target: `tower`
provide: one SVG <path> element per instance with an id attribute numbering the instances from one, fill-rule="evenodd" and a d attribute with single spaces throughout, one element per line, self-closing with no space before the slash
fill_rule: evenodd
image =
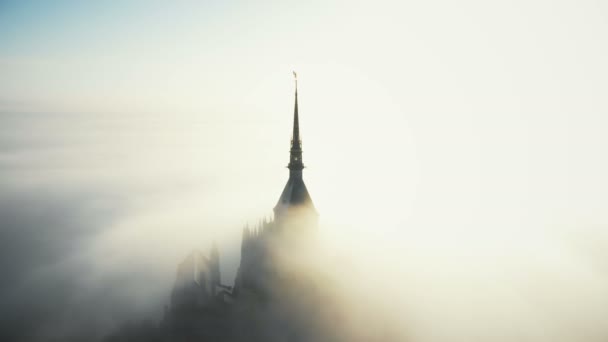
<path id="1" fill-rule="evenodd" d="M 302 252 L 304 247 L 309 245 L 310 239 L 314 234 L 308 234 L 316 231 L 318 216 L 309 193 L 303 180 L 302 143 L 300 138 L 297 82 L 296 78 L 295 100 L 293 122 L 293 130 L 291 142 L 289 168 L 289 178 L 274 209 L 274 220 L 267 221 L 263 220 L 251 231 L 247 225 L 243 230 L 240 264 L 235 282 L 234 293 L 238 295 L 243 290 L 249 290 L 265 292 L 271 291 L 272 285 L 277 279 L 278 274 L 285 271 L 286 260 L 279 260 L 287 255 L 286 251 L 297 253 L 299 247 Z"/>
<path id="2" fill-rule="evenodd" d="M 303 173 L 304 165 L 302 159 L 302 141 L 300 137 L 297 78 L 296 74 L 294 71 L 295 85 L 295 98 L 293 122 L 293 129 L 290 152 L 290 160 L 287 167 L 289 170 L 289 178 L 274 209 L 275 220 L 281 226 L 285 226 L 286 221 L 291 221 L 292 218 L 301 223 L 305 222 L 309 226 L 313 225 L 316 227 L 318 215 L 315 208 L 309 193 L 303 180 Z"/>

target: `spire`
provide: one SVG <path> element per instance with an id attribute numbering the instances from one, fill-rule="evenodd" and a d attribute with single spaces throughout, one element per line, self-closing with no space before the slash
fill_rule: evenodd
<path id="1" fill-rule="evenodd" d="M 290 162 L 288 166 L 290 170 L 290 176 L 298 172 L 301 176 L 301 171 L 304 167 L 302 160 L 302 151 L 299 127 L 298 99 L 297 86 L 297 75 L 294 70 L 295 88 L 295 102 L 294 109 L 293 130 L 291 143 L 290 158 Z"/>
<path id="2" fill-rule="evenodd" d="M 210 255 L 212 259 L 215 258 L 219 258 L 219 252 L 216 241 L 213 241 L 211 248 Z"/>
<path id="3" fill-rule="evenodd" d="M 290 161 L 287 167 L 290 169 L 289 178 L 285 186 L 277 204 L 274 209 L 274 217 L 273 222 L 279 222 L 290 207 L 303 206 L 307 207 L 315 211 L 312 201 L 304 183 L 302 173 L 304 166 L 302 162 L 302 145 L 300 137 L 299 124 L 299 119 L 297 89 L 297 76 L 294 71 L 295 85 L 295 101 L 294 110 L 293 133 L 291 142 Z"/>
<path id="4" fill-rule="evenodd" d="M 298 102 L 297 80 L 297 75 L 294 70 L 293 75 L 294 73 L 295 83 L 295 95 L 294 116 L 293 128 L 292 145 L 292 150 L 295 144 L 296 145 L 301 148 L 301 141 L 299 135 L 299 123 Z"/>
<path id="5" fill-rule="evenodd" d="M 221 284 L 221 277 L 220 268 L 219 261 L 220 263 L 219 253 L 216 242 L 214 241 L 211 248 L 209 260 L 210 260 L 211 276 L 212 287 L 211 288 L 212 293 L 215 294 L 216 290 L 216 286 Z"/>
<path id="6" fill-rule="evenodd" d="M 244 228 L 243 231 L 243 235 L 242 239 L 243 243 L 250 237 L 250 233 L 249 224 L 247 223 Z"/>

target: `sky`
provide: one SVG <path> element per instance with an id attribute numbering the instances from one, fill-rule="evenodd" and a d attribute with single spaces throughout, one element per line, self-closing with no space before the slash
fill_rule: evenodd
<path id="1" fill-rule="evenodd" d="M 608 332 L 603 323 L 608 311 L 608 186 L 607 119 L 608 65 L 608 5 L 600 1 L 554 1 L 298 2 L 22 1 L 0 1 L 0 216 L 1 264 L 6 273 L 0 284 L 6 335 L 18 322 L 35 328 L 37 336 L 76 334 L 74 316 L 101 333 L 126 318 L 160 315 L 174 279 L 175 266 L 194 248 L 207 249 L 214 240 L 219 243 L 226 282 L 234 278 L 242 226 L 270 215 L 286 179 L 294 87 L 292 70 L 297 70 L 306 183 L 321 217 L 321 234 L 328 244 L 358 267 L 373 270 L 409 319 L 417 341 L 523 340 L 536 341 L 606 340 Z"/>

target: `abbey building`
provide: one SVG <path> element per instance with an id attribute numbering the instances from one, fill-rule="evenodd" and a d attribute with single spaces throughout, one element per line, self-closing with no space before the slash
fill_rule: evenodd
<path id="1" fill-rule="evenodd" d="M 274 219 L 269 222 L 265 220 L 258 226 L 253 228 L 245 227 L 243 231 L 240 266 L 234 288 L 235 295 L 244 290 L 264 291 L 269 289 L 268 281 L 272 279 L 269 273 L 276 269 L 274 263 L 279 261 L 277 256 L 271 254 L 279 248 L 291 248 L 295 245 L 300 247 L 310 239 L 316 231 L 318 224 L 318 215 L 303 179 L 302 142 L 300 138 L 297 85 L 296 87 L 292 137 L 290 153 L 289 170 L 289 178 L 274 208 Z"/>
<path id="2" fill-rule="evenodd" d="M 254 227 L 243 227 L 240 264 L 234 284 L 223 284 L 220 272 L 220 254 L 215 245 L 208 254 L 197 251 L 190 254 L 178 267 L 175 284 L 172 292 L 170 305 L 165 308 L 165 317 L 161 323 L 161 332 L 171 338 L 194 338 L 213 341 L 255 341 L 294 340 L 288 336 L 302 338 L 311 331 L 311 320 L 316 319 L 315 315 L 303 315 L 301 311 L 307 306 L 292 302 L 310 297 L 306 279 L 309 275 L 293 265 L 301 263 L 308 247 L 314 244 L 318 223 L 318 214 L 303 179 L 302 141 L 300 135 L 297 84 L 296 80 L 295 102 L 293 116 L 293 129 L 288 167 L 289 178 L 273 210 L 274 216 L 272 220 L 264 220 Z M 306 303 L 315 302 L 309 298 Z"/>

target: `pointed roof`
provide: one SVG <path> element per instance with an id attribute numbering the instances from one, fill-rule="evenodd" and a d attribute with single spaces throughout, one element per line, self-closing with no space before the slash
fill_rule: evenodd
<path id="1" fill-rule="evenodd" d="M 275 208 L 275 210 L 280 207 L 285 206 L 299 206 L 303 205 L 307 206 L 314 207 L 312 200 L 304 182 L 302 177 L 294 177 L 290 176 L 282 192 L 278 202 Z"/>

